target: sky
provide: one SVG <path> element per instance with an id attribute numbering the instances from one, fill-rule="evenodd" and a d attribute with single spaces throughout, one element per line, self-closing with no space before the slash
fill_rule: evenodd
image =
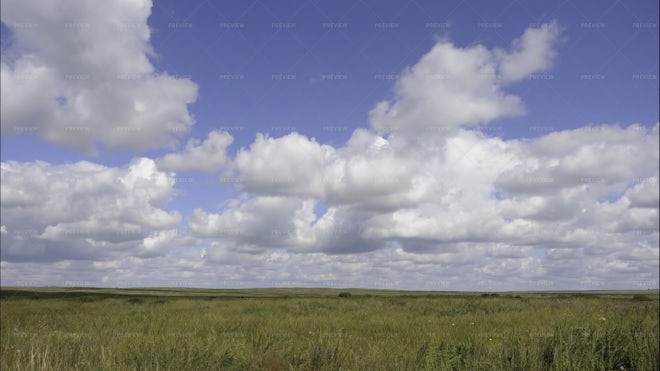
<path id="1" fill-rule="evenodd" d="M 170 287 L 346 287 L 456 291 L 658 289 L 659 247 L 658 1 L 452 1 L 298 0 L 291 1 L 67 0 L 5 0 L 1 6 L 1 284 L 17 286 Z"/>

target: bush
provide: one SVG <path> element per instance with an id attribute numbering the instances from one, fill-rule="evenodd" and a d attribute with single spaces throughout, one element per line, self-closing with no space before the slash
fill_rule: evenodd
<path id="1" fill-rule="evenodd" d="M 340 292 L 338 295 L 339 297 L 346 298 L 352 297 L 352 294 L 349 292 Z"/>
<path id="2" fill-rule="evenodd" d="M 633 300 L 638 301 L 648 301 L 652 300 L 649 296 L 642 294 L 634 294 L 632 297 Z"/>

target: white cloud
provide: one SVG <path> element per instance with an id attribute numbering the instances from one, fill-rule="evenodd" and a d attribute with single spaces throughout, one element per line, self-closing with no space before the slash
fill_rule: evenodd
<path id="1" fill-rule="evenodd" d="M 498 118 L 524 114 L 525 108 L 519 96 L 505 93 L 501 88 L 507 84 L 520 80 L 532 73 L 544 70 L 550 67 L 555 53 L 554 49 L 559 33 L 559 29 L 555 22 L 526 30 L 522 37 L 513 42 L 511 51 L 496 49 L 492 51 L 481 45 L 460 48 L 447 41 L 439 42 L 413 66 L 404 70 L 400 79 L 396 83 L 394 100 L 379 102 L 368 114 L 372 127 L 381 132 L 399 131 L 417 136 L 437 132 L 450 133 L 458 126 L 483 124 Z"/>
<path id="2" fill-rule="evenodd" d="M 560 35 L 560 28 L 556 21 L 551 23 L 544 24 L 539 28 L 528 28 L 521 37 L 512 42 L 510 52 L 500 49 L 495 49 L 494 52 L 495 57 L 499 64 L 499 76 L 502 83 L 507 83 L 521 80 L 533 73 L 547 69 L 551 67 L 557 53 L 554 48 Z"/>
<path id="3" fill-rule="evenodd" d="M 238 248 L 248 251 L 256 249 L 291 246 L 293 248 L 300 246 L 305 242 L 305 235 L 310 224 L 315 218 L 313 213 L 314 201 L 299 198 L 272 196 L 260 196 L 242 201 L 235 200 L 221 213 L 209 213 L 197 208 L 187 226 L 192 235 L 200 237 L 216 237 L 234 243 Z"/>
<path id="4" fill-rule="evenodd" d="M 651 177 L 657 171 L 658 153 L 658 141 L 656 135 L 651 135 L 646 128 L 640 125 L 631 125 L 624 129 L 617 126 L 603 125 L 569 130 L 553 133 L 535 140 L 530 140 L 519 146 L 519 157 L 524 160 L 511 170 L 502 174 L 497 181 L 497 186 L 500 190 L 521 193 L 529 192 L 534 193 L 555 192 L 559 189 L 580 186 L 588 187 L 592 195 L 600 196 L 620 187 L 622 183 L 628 184 L 633 183 L 638 179 Z"/>
<path id="5" fill-rule="evenodd" d="M 654 177 L 649 177 L 641 180 L 641 182 L 631 189 L 627 191 L 625 196 L 628 198 L 631 207 L 644 208 L 658 208 L 660 204 L 658 186 L 658 178 Z"/>
<path id="6" fill-rule="evenodd" d="M 226 241 L 226 246 L 236 251 L 254 253 L 276 248 L 285 248 L 295 252 L 320 251 L 336 254 L 350 253 L 373 250 L 383 246 L 382 240 L 366 239 L 363 234 L 366 221 L 372 214 L 353 210 L 347 207 L 332 207 L 319 216 L 315 212 L 316 201 L 309 199 L 294 197 L 272 196 L 259 196 L 242 201 L 235 200 L 221 213 L 209 213 L 197 208 L 188 224 L 188 231 L 195 237 L 209 237 Z"/>
<path id="7" fill-rule="evenodd" d="M 448 253 L 411 253 L 394 246 L 358 254 L 329 255 L 317 252 L 294 253 L 281 249 L 252 253 L 237 251 L 223 243 L 212 243 L 203 257 L 190 250 L 174 256 L 167 255 L 146 259 L 123 257 L 106 261 L 66 261 L 66 269 L 54 263 L 21 263 L 2 261 L 3 284 L 14 284 L 84 286 L 111 286 L 232 287 L 359 287 L 440 290 L 480 290 L 484 291 L 618 288 L 623 289 L 645 289 L 657 284 L 657 250 L 640 248 L 629 251 L 628 256 L 588 256 L 578 249 L 566 249 L 560 254 L 559 249 L 554 249 L 552 258 L 522 256 L 516 253 L 506 254 L 498 245 L 478 246 L 460 245 L 457 251 Z M 530 249 L 517 248 L 526 254 Z"/>
<path id="8" fill-rule="evenodd" d="M 5 233 L 2 234 L 3 259 L 13 260 L 20 259 L 47 260 L 104 258 L 118 254 L 134 254 L 139 255 L 161 253 L 167 248 L 166 244 L 175 238 L 175 229 L 181 221 L 181 216 L 178 212 L 165 210 L 165 205 L 171 198 L 175 180 L 171 174 L 159 171 L 151 159 L 141 158 L 134 160 L 125 168 L 113 168 L 87 162 L 62 165 L 53 165 L 43 162 L 20 163 L 11 161 L 2 163 L 1 207 Z"/>
<path id="9" fill-rule="evenodd" d="M 142 251 L 135 255 L 149 256 L 160 255 L 162 254 L 172 247 L 177 245 L 176 241 L 178 237 L 178 233 L 176 229 L 171 229 L 167 230 L 164 230 L 153 232 L 143 240 L 140 247 Z"/>
<path id="10" fill-rule="evenodd" d="M 259 135 L 253 144 L 238 153 L 234 168 L 245 192 L 255 196 L 247 201 L 238 201 L 223 212 L 211 215 L 199 209 L 190 225 L 202 236 L 228 239 L 216 231 L 241 230 L 230 238 L 229 249 L 247 245 L 252 253 L 277 248 L 333 254 L 346 254 L 377 250 L 395 244 L 410 252 L 454 253 L 458 247 L 471 250 L 487 248 L 486 253 L 512 258 L 514 251 L 526 252 L 515 259 L 532 258 L 531 249 L 572 248 L 593 252 L 599 247 L 612 257 L 622 244 L 649 245 L 655 236 L 642 233 L 657 226 L 657 190 L 639 180 L 657 179 L 658 147 L 657 125 L 651 130 L 636 124 L 625 128 L 614 125 L 593 126 L 554 133 L 535 139 L 509 140 L 489 137 L 477 131 L 456 128 L 446 132 L 421 132 L 413 139 L 405 129 L 384 135 L 357 128 L 345 146 L 336 148 L 295 133 L 276 139 Z M 509 63 L 518 59 L 526 70 L 547 68 L 533 56 L 546 55 L 557 33 L 555 24 L 527 32 L 515 45 Z M 405 128 L 416 125 L 414 116 L 407 116 L 419 107 L 418 103 L 435 97 L 434 93 L 423 89 L 405 96 L 411 103 L 399 106 Z M 280 243 L 263 240 L 268 227 L 289 231 Z M 302 208 L 302 200 L 314 200 L 328 210 L 313 214 L 312 207 Z M 275 208 L 260 207 L 263 197 L 277 198 L 282 204 Z M 531 50 L 530 41 L 541 36 L 548 44 L 545 49 Z M 412 69 L 425 65 L 432 52 Z M 485 50 L 477 46 L 470 53 L 477 55 Z M 466 51 L 448 50 L 449 55 Z M 441 51 L 439 61 L 446 56 Z"/>
<path id="11" fill-rule="evenodd" d="M 262 195 L 283 196 L 312 197 L 320 199 L 327 203 L 341 205 L 348 204 L 361 209 L 372 210 L 394 209 L 421 202 L 436 190 L 433 188 L 434 176 L 421 170 L 420 166 L 425 160 L 426 152 L 410 151 L 396 139 L 389 140 L 363 129 L 356 129 L 345 147 L 336 148 L 318 143 L 314 138 L 310 139 L 295 132 L 279 138 L 274 138 L 258 135 L 254 143 L 247 149 L 241 149 L 234 160 L 234 168 L 238 173 L 243 191 Z"/>
<path id="12" fill-rule="evenodd" d="M 314 196 L 321 196 L 323 192 L 323 176 L 320 172 L 325 166 L 335 156 L 333 147 L 319 144 L 314 138 L 310 139 L 295 132 L 279 138 L 272 138 L 259 133 L 249 149 L 242 149 L 237 153 L 234 166 L 240 173 L 242 181 L 246 191 L 263 194 L 278 195 L 287 195 L 292 194 Z"/>
<path id="13" fill-rule="evenodd" d="M 460 127 L 484 123 L 494 119 L 524 112 L 521 99 L 503 92 L 501 87 L 550 66 L 559 27 L 551 24 L 527 31 L 508 51 L 477 46 L 462 48 L 441 41 L 398 81 L 394 101 L 379 103 L 370 114 L 372 129 L 357 129 L 345 145 L 336 148 L 295 132 L 275 139 L 260 133 L 249 147 L 240 149 L 232 162 L 225 155 L 232 138 L 227 133 L 211 132 L 205 141 L 189 141 L 183 150 L 157 160 L 137 159 L 125 168 L 111 168 L 87 162 L 66 165 L 2 162 L 2 275 L 47 280 L 65 274 L 105 285 L 176 285 L 236 287 L 271 286 L 356 286 L 447 290 L 474 289 L 481 290 L 599 288 L 604 282 L 621 288 L 657 286 L 658 228 L 658 125 L 651 131 L 639 125 L 628 126 L 602 125 L 553 133 L 536 139 L 503 140 Z M 165 208 L 175 186 L 172 171 L 216 171 L 225 166 L 235 174 L 243 193 L 218 210 L 196 209 L 187 221 L 187 237 L 180 236 L 176 229 L 182 216 Z"/>
<path id="14" fill-rule="evenodd" d="M 434 192 L 438 191 L 435 187 L 435 174 L 426 172 L 423 165 L 427 158 L 428 153 L 410 149 L 408 145 L 393 137 L 388 139 L 359 128 L 353 134 L 345 147 L 338 149 L 336 160 L 325 169 L 325 202 L 331 204 L 348 205 L 361 210 L 392 210 L 417 204 L 427 199 Z M 431 152 L 437 151 L 436 145 L 431 145 L 426 149 Z"/>
<path id="15" fill-rule="evenodd" d="M 214 172 L 219 170 L 228 163 L 226 151 L 228 146 L 233 142 L 233 137 L 228 133 L 214 130 L 209 133 L 207 139 L 200 143 L 199 140 L 192 139 L 188 141 L 185 147 L 181 152 L 168 154 L 156 161 L 159 168 L 166 171 L 191 171 Z"/>
<path id="16" fill-rule="evenodd" d="M 178 133 L 184 132 L 195 121 L 187 110 L 187 105 L 196 99 L 197 87 L 191 80 L 175 78 L 165 73 L 157 73 L 148 58 L 154 55 L 149 42 L 150 32 L 147 21 L 151 11 L 151 1 L 106 1 L 95 3 L 82 0 L 71 1 L 66 7 L 47 0 L 9 0 L 2 2 L 2 22 L 11 29 L 11 44 L 4 50 L 1 67 L 2 95 L 1 109 L 3 133 L 15 134 L 30 133 L 57 144 L 88 152 L 95 152 L 98 143 L 109 149 L 143 149 L 172 146 Z"/>
<path id="17" fill-rule="evenodd" d="M 230 204 L 225 210 L 215 213 L 197 210 L 189 225 L 194 235 L 218 241 L 223 261 L 240 262 L 235 254 L 267 254 L 278 249 L 287 249 L 290 254 L 322 254 L 348 256 L 366 256 L 396 245 L 409 256 L 437 257 L 457 273 L 470 272 L 481 279 L 471 283 L 475 288 L 495 289 L 511 275 L 537 280 L 539 288 L 548 289 L 544 285 L 580 287 L 585 277 L 562 276 L 564 267 L 582 270 L 584 265 L 625 261 L 627 278 L 620 278 L 630 284 L 633 276 L 649 280 L 647 263 L 638 256 L 652 256 L 657 250 L 658 192 L 654 182 L 657 177 L 658 136 L 633 125 L 626 128 L 604 125 L 558 133 L 531 140 L 506 140 L 488 137 L 478 132 L 460 129 L 437 145 L 417 147 L 359 129 L 343 148 L 325 147 L 299 134 L 264 141 L 258 138 L 255 145 L 241 152 L 242 161 L 237 176 L 243 178 L 245 172 L 273 171 L 261 175 L 267 179 L 275 174 L 296 174 L 286 186 L 261 182 L 258 188 L 248 182 L 245 188 L 254 196 Z M 404 274 L 404 269 L 424 270 L 424 262 L 397 263 L 395 274 Z M 578 263 L 556 258 L 558 249 L 580 255 Z M 602 271 L 592 277 L 595 281 L 609 279 Z M 631 246 L 638 246 L 636 254 L 621 254 Z M 283 142 L 309 151 L 290 150 Z M 368 277 L 380 277 L 377 271 L 369 271 Z M 277 156 L 280 152 L 287 153 L 286 162 Z M 454 277 L 442 284 L 457 284 Z M 249 164 L 259 164 L 259 171 L 251 168 Z M 219 256 L 210 247 L 209 256 Z M 418 190 L 420 197 L 410 197 Z"/>

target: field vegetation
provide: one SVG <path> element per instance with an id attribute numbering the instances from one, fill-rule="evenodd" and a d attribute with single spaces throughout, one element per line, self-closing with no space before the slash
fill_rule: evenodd
<path id="1" fill-rule="evenodd" d="M 660 368 L 659 343 L 659 304 L 657 291 L 565 293 L 439 293 L 348 289 L 256 289 L 234 290 L 174 289 L 3 288 L 1 292 L 0 370 L 360 370 L 656 370 Z"/>

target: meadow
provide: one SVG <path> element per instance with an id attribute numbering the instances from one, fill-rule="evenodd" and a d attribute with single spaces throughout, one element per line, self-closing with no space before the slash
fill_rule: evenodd
<path id="1" fill-rule="evenodd" d="M 3 287 L 1 292 L 0 370 L 458 370 L 656 370 L 660 369 L 658 291 L 566 293 L 503 293 L 413 292 L 376 290 L 302 289 L 250 289 L 240 290 L 160 289 L 16 288 Z"/>

